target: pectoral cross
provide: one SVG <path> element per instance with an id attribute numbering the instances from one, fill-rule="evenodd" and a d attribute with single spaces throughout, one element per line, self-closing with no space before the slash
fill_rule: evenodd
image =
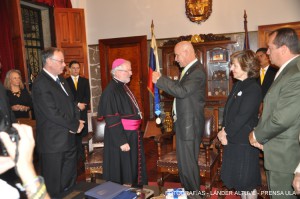
<path id="1" fill-rule="evenodd" d="M 140 111 L 139 110 L 138 114 L 142 120 L 143 116 L 142 118 L 142 112 Z"/>

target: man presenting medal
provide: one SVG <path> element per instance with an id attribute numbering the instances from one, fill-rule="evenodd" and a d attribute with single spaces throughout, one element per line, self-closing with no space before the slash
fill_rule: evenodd
<path id="1" fill-rule="evenodd" d="M 204 128 L 204 115 L 205 93 L 206 75 L 203 66 L 196 57 L 194 49 L 191 43 L 187 41 L 182 41 L 177 44 L 174 49 L 175 55 L 175 61 L 179 63 L 180 67 L 183 69 L 179 80 L 173 80 L 165 76 L 163 76 L 158 72 L 153 72 L 152 80 L 159 89 L 163 90 L 174 97 L 173 110 L 173 116 L 175 124 L 176 140 L 176 151 L 180 180 L 186 191 L 200 191 L 200 179 L 198 163 L 198 157 L 202 135 Z"/>

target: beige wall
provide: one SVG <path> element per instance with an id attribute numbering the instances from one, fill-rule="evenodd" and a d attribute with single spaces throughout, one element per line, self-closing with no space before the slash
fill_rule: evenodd
<path id="1" fill-rule="evenodd" d="M 201 24 L 193 23 L 186 17 L 184 0 L 72 0 L 73 7 L 85 8 L 87 34 L 88 44 L 97 44 L 99 39 L 143 35 L 148 35 L 148 40 L 150 37 L 150 28 L 151 20 L 154 19 L 156 38 L 164 38 L 177 37 L 181 35 L 214 33 L 215 34 L 225 33 L 244 32 L 243 21 L 244 8 L 247 10 L 248 18 L 248 31 L 257 31 L 257 27 L 261 25 L 282 23 L 300 21 L 300 0 L 213 0 L 213 10 L 209 19 Z"/>
<path id="2" fill-rule="evenodd" d="M 233 40 L 238 42 L 234 45 L 235 51 L 242 48 L 244 38 L 243 15 L 244 9 L 247 9 L 248 19 L 248 26 L 250 41 L 250 47 L 255 51 L 257 48 L 257 29 L 258 25 L 273 24 L 300 21 L 300 0 L 213 0 L 213 12 L 208 20 L 199 25 L 190 21 L 185 14 L 185 5 L 183 0 L 71 0 L 74 8 L 85 8 L 85 14 L 88 46 L 91 93 L 92 94 L 91 107 L 93 113 L 97 112 L 98 102 L 102 92 L 100 74 L 100 65 L 98 44 L 98 40 L 101 39 L 145 35 L 150 39 L 150 28 L 152 18 L 155 24 L 155 32 L 159 47 L 165 41 L 164 38 L 174 38 L 184 35 L 213 33 L 218 34 L 226 33 Z"/>

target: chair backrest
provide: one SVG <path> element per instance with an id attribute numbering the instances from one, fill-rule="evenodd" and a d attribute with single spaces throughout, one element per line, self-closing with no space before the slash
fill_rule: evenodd
<path id="1" fill-rule="evenodd" d="M 205 127 L 203 135 L 203 137 L 215 137 L 218 132 L 218 109 L 217 109 L 213 107 L 210 108 L 206 107 L 204 112 L 205 118 Z"/>
<path id="2" fill-rule="evenodd" d="M 213 132 L 213 125 L 214 119 L 212 115 L 208 116 L 206 116 L 205 119 L 205 126 L 204 130 L 203 137 L 210 137 Z"/>
<path id="3" fill-rule="evenodd" d="M 104 136 L 105 124 L 105 120 L 98 120 L 97 116 L 92 116 L 91 119 L 93 134 L 93 143 L 97 143 L 105 141 L 104 140 Z"/>

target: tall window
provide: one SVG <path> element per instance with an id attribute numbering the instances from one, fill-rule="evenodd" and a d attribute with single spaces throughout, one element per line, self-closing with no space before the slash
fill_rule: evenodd
<path id="1" fill-rule="evenodd" d="M 24 38 L 26 57 L 26 62 L 28 71 L 28 73 L 29 84 L 30 88 L 33 81 L 39 72 L 42 65 L 41 56 L 41 52 L 44 48 L 43 36 L 41 15 L 41 11 L 38 9 L 22 5 L 21 4 L 22 20 L 23 24 Z"/>

